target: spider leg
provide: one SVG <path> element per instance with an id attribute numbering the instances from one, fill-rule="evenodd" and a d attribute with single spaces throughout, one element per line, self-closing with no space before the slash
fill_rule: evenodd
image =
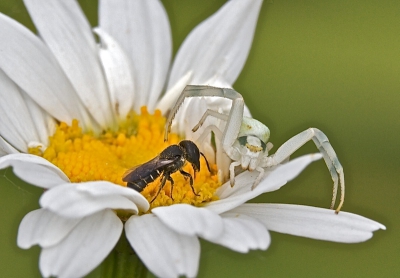
<path id="1" fill-rule="evenodd" d="M 254 170 L 256 170 L 260 173 L 259 174 L 253 184 L 251 188 L 252 191 L 258 184 L 259 184 L 262 179 L 264 175 L 264 170 L 263 168 L 259 166 L 260 167 L 258 167 Z"/>
<path id="2" fill-rule="evenodd" d="M 199 122 L 191 131 L 196 132 L 203 124 L 209 115 L 210 116 L 227 122 L 223 133 L 216 125 L 210 125 L 206 127 L 200 136 L 196 141 L 203 142 L 211 131 L 215 133 L 216 139 L 218 139 L 222 148 L 223 148 L 225 152 L 232 160 L 236 160 L 240 159 L 240 155 L 238 154 L 236 149 L 232 148 L 233 144 L 237 138 L 238 134 L 239 134 L 240 126 L 237 134 L 233 137 L 228 134 L 226 137 L 226 133 L 229 127 L 227 126 L 230 124 L 229 115 L 224 114 L 208 109 L 203 115 Z M 241 122 L 243 119 L 241 117 Z"/>
<path id="3" fill-rule="evenodd" d="M 333 149 L 325 135 L 321 132 L 323 136 L 318 139 L 315 137 L 312 139 L 319 150 L 323 155 L 324 160 L 330 172 L 333 182 L 334 182 L 331 205 L 330 208 L 333 209 L 337 196 L 338 181 L 339 181 L 338 175 L 339 171 L 338 172 L 337 168 L 342 168 Z M 341 203 L 340 208 L 343 204 L 342 195 L 344 199 L 344 176 L 343 169 L 341 169 L 342 173 L 340 176 L 341 184 L 341 190 L 342 194 L 341 199 Z M 337 166 L 334 165 L 335 161 L 330 159 L 332 156 L 332 152 L 334 157 L 336 157 L 336 161 Z M 325 137 L 325 141 L 323 137 Z"/>
<path id="4" fill-rule="evenodd" d="M 173 120 L 178 110 L 186 97 L 198 97 L 211 96 L 227 98 L 232 100 L 232 107 L 228 117 L 226 126 L 222 136 L 221 142 L 225 151 L 229 155 L 228 151 L 235 141 L 239 133 L 240 128 L 242 121 L 243 116 L 244 102 L 243 97 L 239 93 L 232 89 L 228 88 L 220 88 L 208 86 L 196 85 L 187 85 L 179 97 L 176 103 L 170 112 L 167 120 L 165 126 L 165 133 L 164 140 L 166 141 L 168 139 L 168 135 Z M 206 118 L 207 114 L 202 116 Z M 222 117 L 226 118 L 226 116 L 220 116 Z"/>
<path id="5" fill-rule="evenodd" d="M 340 183 L 341 191 L 341 195 L 339 204 L 335 211 L 338 214 L 344 202 L 345 192 L 344 172 L 343 168 L 339 161 L 337 156 L 326 135 L 318 129 L 314 128 L 310 128 L 291 138 L 278 148 L 275 154 L 265 158 L 262 164 L 262 167 L 269 167 L 280 164 L 298 149 L 311 140 L 313 141 L 323 156 L 325 162 L 330 172 L 333 182 L 333 195 L 331 205 L 332 209 L 336 200 L 338 187 L 338 183 Z"/>
<path id="6" fill-rule="evenodd" d="M 235 183 L 235 173 L 234 171 L 235 167 L 241 165 L 241 162 L 239 161 L 235 161 L 231 163 L 229 168 L 230 174 L 230 183 L 231 187 L 233 187 Z"/>
<path id="7" fill-rule="evenodd" d="M 220 119 L 224 121 L 228 121 L 229 116 L 225 114 L 221 113 L 218 112 L 210 109 L 208 109 L 203 115 L 199 122 L 198 123 L 195 127 L 193 127 L 192 131 L 195 132 L 203 125 L 208 116 L 211 116 Z"/>
<path id="8" fill-rule="evenodd" d="M 219 142 L 217 145 L 217 161 L 222 161 L 223 155 L 220 149 L 223 149 L 227 156 L 232 160 L 236 161 L 240 159 L 240 154 L 233 146 L 234 142 L 236 141 L 242 124 L 244 108 L 244 101 L 242 95 L 230 88 L 220 88 L 208 86 L 196 85 L 188 85 L 182 92 L 173 108 L 171 110 L 165 125 L 165 131 L 164 140 L 168 140 L 168 135 L 173 120 L 178 110 L 186 97 L 203 97 L 207 96 L 214 97 L 221 97 L 233 100 L 232 101 L 232 106 L 229 115 L 222 114 L 218 112 L 210 110 L 207 110 L 202 117 L 199 122 L 193 129 L 194 132 L 202 125 L 208 116 L 212 116 L 219 119 L 227 122 L 224 131 L 220 131 L 214 124 L 207 127 L 197 141 L 202 141 L 207 138 L 208 135 L 212 130 Z M 221 172 L 221 177 L 225 176 L 223 172 Z"/>
<path id="9" fill-rule="evenodd" d="M 205 128 L 200 136 L 196 141 L 199 142 L 203 142 L 212 131 L 215 135 L 216 143 L 217 146 L 216 151 L 216 159 L 217 163 L 229 163 L 228 159 L 232 161 L 229 167 L 234 167 L 240 165 L 240 161 L 237 165 L 235 161 L 240 160 L 240 153 L 235 148 L 231 147 L 230 150 L 230 156 L 226 153 L 222 146 L 221 141 L 222 133 L 218 127 L 214 125 L 210 125 Z M 228 173 L 220 169 L 221 172 L 218 176 L 219 181 L 223 183 L 226 178 Z M 234 187 L 234 171 L 230 171 L 230 176 L 231 186 Z M 232 166 L 233 163 L 236 166 Z"/>
<path id="10" fill-rule="evenodd" d="M 221 140 L 222 134 L 221 130 L 218 127 L 214 125 L 210 125 L 206 127 L 202 133 L 196 140 L 197 142 L 201 142 L 200 143 L 205 141 L 208 135 L 212 132 L 215 134 L 216 139 Z"/>

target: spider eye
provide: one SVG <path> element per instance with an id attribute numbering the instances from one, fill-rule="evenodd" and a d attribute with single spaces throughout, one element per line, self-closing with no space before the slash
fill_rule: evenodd
<path id="1" fill-rule="evenodd" d="M 240 145 L 245 146 L 247 143 L 247 136 L 240 136 L 242 137 L 238 137 L 237 139 Z"/>
<path id="2" fill-rule="evenodd" d="M 265 152 L 267 147 L 266 144 L 267 143 L 265 143 L 261 140 L 260 139 L 261 145 L 261 146 L 264 152 Z"/>
<path id="3" fill-rule="evenodd" d="M 247 147 L 249 145 L 253 145 L 251 146 L 255 145 L 248 141 L 248 137 L 257 138 L 260 144 L 263 151 L 264 153 L 266 149 L 266 143 L 261 140 L 261 139 L 256 136 L 251 135 L 249 136 L 242 136 L 237 139 L 240 145 L 243 146 Z M 252 141 L 254 141 L 253 139 Z"/>

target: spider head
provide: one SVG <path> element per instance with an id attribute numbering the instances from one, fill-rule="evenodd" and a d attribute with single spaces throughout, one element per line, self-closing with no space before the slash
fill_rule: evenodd
<path id="1" fill-rule="evenodd" d="M 267 145 L 269 139 L 270 133 L 269 129 L 263 124 L 257 120 L 248 117 L 244 117 L 242 122 L 237 140 L 236 148 L 240 154 L 240 159 L 241 165 L 243 169 L 247 169 L 251 171 L 255 170 L 261 163 L 263 157 L 268 156 L 268 152 Z"/>
<path id="2" fill-rule="evenodd" d="M 241 155 L 241 165 L 243 169 L 247 169 L 251 171 L 255 170 L 259 165 L 263 156 L 268 155 L 266 143 L 261 140 L 255 136 L 249 135 L 247 136 L 243 136 L 238 138 L 238 142 L 239 144 L 238 149 Z"/>

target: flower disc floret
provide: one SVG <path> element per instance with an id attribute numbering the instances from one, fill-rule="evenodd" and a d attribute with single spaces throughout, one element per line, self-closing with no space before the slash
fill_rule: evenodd
<path id="1" fill-rule="evenodd" d="M 155 157 L 169 145 L 178 143 L 181 139 L 175 134 L 171 134 L 169 141 L 164 143 L 163 135 L 165 120 L 160 111 L 156 110 L 154 114 L 150 114 L 146 107 L 142 107 L 140 115 L 132 111 L 123 122 L 121 121 L 115 131 L 111 130 L 106 131 L 101 134 L 95 134 L 91 131 L 85 132 L 79 125 L 78 121 L 74 119 L 70 126 L 63 122 L 58 125 L 54 134 L 50 138 L 49 145 L 43 152 L 37 148 L 30 149 L 31 153 L 39 155 L 50 161 L 62 170 L 73 183 L 104 180 L 123 186 L 127 184 L 121 180 L 127 170 L 138 165 L 145 163 Z M 201 159 L 201 170 L 196 176 L 194 187 L 198 197 L 192 191 L 188 181 L 178 172 L 171 175 L 175 183 L 171 199 L 171 188 L 168 182 L 157 198 L 152 204 L 152 207 L 182 203 L 197 205 L 217 199 L 214 194 L 219 185 L 216 175 L 216 165 L 212 165 L 212 173 L 208 172 L 205 161 Z M 151 183 L 141 192 L 149 200 L 153 199 L 160 185 L 160 178 Z M 184 167 L 185 171 L 195 175 L 192 168 L 188 162 Z"/>

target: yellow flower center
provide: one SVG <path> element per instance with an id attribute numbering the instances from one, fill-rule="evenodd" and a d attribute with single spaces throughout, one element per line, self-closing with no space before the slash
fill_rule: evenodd
<path id="1" fill-rule="evenodd" d="M 43 157 L 59 167 L 69 178 L 73 182 L 80 182 L 106 180 L 122 186 L 128 186 L 122 180 L 123 175 L 128 169 L 147 162 L 155 157 L 163 150 L 170 145 L 179 143 L 181 138 L 175 134 L 170 134 L 168 142 L 164 142 L 163 137 L 165 119 L 158 109 L 153 115 L 148 113 L 146 107 L 142 107 L 140 115 L 132 112 L 128 115 L 127 119 L 121 122 L 116 131 L 105 131 L 100 135 L 96 135 L 91 132 L 84 133 L 75 119 L 70 126 L 63 122 L 58 125 L 55 134 L 49 138 L 49 145 L 44 152 L 37 148 L 31 148 L 29 152 Z M 197 196 L 192 191 L 189 181 L 182 176 L 178 171 L 170 176 L 175 181 L 171 199 L 171 187 L 168 180 L 163 189 L 157 197 L 151 204 L 151 208 L 179 203 L 185 203 L 199 206 L 203 203 L 218 199 L 214 193 L 220 185 L 216 174 L 217 170 L 216 165 L 210 164 L 211 174 L 208 170 L 205 160 L 201 157 L 201 171 L 197 173 L 193 186 Z M 160 187 L 160 177 L 148 184 L 141 193 L 150 203 Z M 182 169 L 194 176 L 194 171 L 189 162 Z"/>

